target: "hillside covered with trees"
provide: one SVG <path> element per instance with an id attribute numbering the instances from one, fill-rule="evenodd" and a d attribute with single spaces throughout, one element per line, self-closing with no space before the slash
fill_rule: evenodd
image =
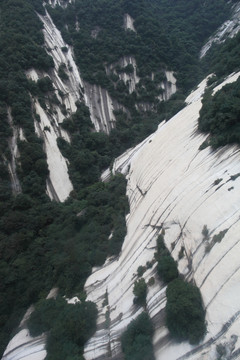
<path id="1" fill-rule="evenodd" d="M 101 182 L 100 174 L 112 164 L 114 158 L 130 147 L 138 143 L 154 131 L 162 120 L 168 119 L 184 106 L 185 95 L 209 72 L 214 71 L 219 78 L 238 68 L 239 50 L 239 36 L 212 49 L 203 61 L 199 61 L 199 52 L 205 41 L 231 13 L 231 4 L 223 0 L 178 0 L 76 0 L 66 6 L 43 5 L 41 0 L 1 0 L 0 5 L 0 220 L 0 354 L 1 356 L 29 306 L 36 303 L 36 311 L 30 319 L 29 326 L 34 336 L 48 331 L 47 359 L 57 359 L 64 352 L 64 359 L 82 359 L 84 344 L 95 330 L 97 312 L 94 304 L 87 301 L 83 286 L 93 267 L 103 264 L 107 256 L 118 256 L 126 233 L 125 217 L 130 208 L 126 196 L 126 181 L 122 175 L 112 176 L 109 182 Z M 43 25 L 37 14 L 45 15 L 45 10 L 49 13 L 69 47 L 73 47 L 76 63 L 85 82 L 98 85 L 107 90 L 113 99 L 127 110 L 116 112 L 116 126 L 109 135 L 95 132 L 91 122 L 89 110 L 83 100 L 77 103 L 77 111 L 64 119 L 60 127 L 67 131 L 71 139 L 71 144 L 59 137 L 58 144 L 61 153 L 68 161 L 68 172 L 74 188 L 67 200 L 62 203 L 50 199 L 46 194 L 46 182 L 49 172 L 42 138 L 36 134 L 34 120 L 41 121 L 34 112 L 32 99 L 38 99 L 44 108 L 45 101 L 57 102 L 50 76 L 55 66 L 49 50 L 44 46 Z M 213 134 L 211 145 L 223 145 L 230 142 L 239 142 L 239 82 L 225 89 L 229 97 L 228 102 L 234 101 L 236 105 L 230 114 L 227 109 L 222 109 L 222 94 L 212 98 L 206 97 L 199 124 L 199 129 Z M 10 141 L 16 128 L 23 129 L 24 138 L 18 140 L 17 174 L 20 184 L 20 190 L 17 194 L 12 191 L 9 170 L 11 160 Z M 124 56 L 135 57 L 139 82 L 131 94 L 119 74 L 134 72 L 131 66 L 122 68 L 119 62 Z M 177 80 L 177 92 L 168 101 L 161 101 L 159 97 L 162 93 L 160 84 L 166 80 L 165 74 L 166 70 L 173 71 Z M 223 122 L 231 125 L 235 135 L 229 134 L 226 141 L 219 137 L 219 121 L 219 113 L 214 110 L 217 105 L 220 113 L 227 112 Z M 35 83 L 26 77 L 26 71 L 33 68 L 45 75 Z M 126 13 L 133 18 L 136 32 L 123 27 L 123 20 Z M 76 306 L 68 305 L 62 296 L 78 296 L 82 302 Z M 57 287 L 59 296 L 54 300 L 45 300 L 50 290 Z M 216 56 L 220 50 L 222 59 L 232 53 L 222 67 Z M 207 119 L 213 110 L 216 117 L 210 125 Z M 70 318 L 69 324 L 61 326 L 65 316 Z M 150 325 L 146 343 L 153 330 Z M 141 108 L 140 104 L 148 104 L 147 110 Z M 124 347 L 128 348 L 127 339 L 123 338 Z M 75 320 L 76 314 L 81 320 L 79 324 Z M 53 313 L 55 321 L 49 321 Z"/>

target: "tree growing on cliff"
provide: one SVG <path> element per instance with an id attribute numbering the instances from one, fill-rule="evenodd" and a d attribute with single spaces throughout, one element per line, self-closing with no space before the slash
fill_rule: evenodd
<path id="1" fill-rule="evenodd" d="M 134 301 L 134 303 L 138 305 L 145 306 L 146 303 L 147 287 L 145 280 L 142 278 L 136 281 L 135 280 L 133 292 L 135 296 Z"/>
<path id="2" fill-rule="evenodd" d="M 197 344 L 203 338 L 206 331 L 205 316 L 205 312 L 203 307 L 201 295 L 199 289 L 195 286 L 184 281 L 178 278 L 174 280 L 169 284 L 166 292 L 167 298 L 166 312 L 167 316 L 166 323 L 171 335 L 179 341 L 189 340 L 190 344 Z"/>

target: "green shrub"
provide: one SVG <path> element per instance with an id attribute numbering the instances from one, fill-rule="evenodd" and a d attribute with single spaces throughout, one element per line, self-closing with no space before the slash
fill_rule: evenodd
<path id="1" fill-rule="evenodd" d="M 125 218 L 125 214 L 119 214 L 119 216 L 115 219 L 114 224 L 114 229 L 113 234 L 109 242 L 109 246 L 108 251 L 110 255 L 115 255 L 119 254 L 120 250 L 121 250 L 122 244 L 126 235 L 127 231 Z"/>
<path id="2" fill-rule="evenodd" d="M 164 242 L 164 235 L 160 234 L 157 239 L 157 252 L 155 253 L 155 257 L 158 262 L 157 269 L 158 274 L 161 279 L 165 282 L 167 283 L 178 277 L 178 273 L 177 264 L 175 260 L 172 257 Z"/>
<path id="3" fill-rule="evenodd" d="M 224 229 L 226 230 L 221 231 L 217 234 L 213 236 L 212 241 L 214 245 L 216 242 L 220 243 L 224 237 L 228 230 L 229 229 Z"/>
<path id="4" fill-rule="evenodd" d="M 123 334 L 121 338 L 122 352 L 123 350 L 125 360 L 154 360 L 153 348 L 152 345 L 153 327 L 150 319 L 147 313 L 143 312 L 145 313 L 140 314 L 140 315 L 128 325 L 127 330 Z"/>
<path id="5" fill-rule="evenodd" d="M 146 304 L 147 286 L 145 281 L 142 277 L 141 279 L 135 281 L 133 291 L 134 296 L 135 294 L 134 303 L 138 305 L 145 306 Z"/>
<path id="6" fill-rule="evenodd" d="M 154 285 L 155 281 L 155 278 L 153 277 L 151 277 L 148 282 L 148 286 L 150 286 Z"/>
<path id="7" fill-rule="evenodd" d="M 234 37 L 225 39 L 224 43 L 218 45 L 214 44 L 203 59 L 202 62 L 203 67 L 207 74 L 211 73 L 215 73 L 217 80 L 239 70 L 239 66 L 240 48 L 239 46 L 240 42 L 240 33 L 236 33 L 238 34 Z M 214 77 L 210 77 L 209 81 L 214 80 Z"/>
<path id="8" fill-rule="evenodd" d="M 240 144 L 240 78 L 236 82 L 226 85 L 213 96 L 208 90 L 204 96 L 202 101 L 203 105 L 200 111 L 200 116 L 198 122 L 199 131 L 210 133 L 210 138 L 209 143 L 214 149 L 227 144 L 236 143 Z"/>
<path id="9" fill-rule="evenodd" d="M 178 278 L 174 280 L 168 285 L 166 293 L 167 297 L 166 314 L 166 323 L 171 335 L 179 341 L 189 340 L 191 344 L 196 344 L 203 339 L 206 331 L 205 318 L 205 312 L 203 307 L 201 295 L 199 289 L 195 286 L 188 283 Z"/>
<path id="10" fill-rule="evenodd" d="M 58 70 L 58 74 L 61 79 L 61 80 L 66 81 L 64 80 L 68 80 L 68 76 L 65 71 L 66 71 L 66 65 L 63 63 L 62 62 L 59 66 Z"/>
<path id="11" fill-rule="evenodd" d="M 137 273 L 138 277 L 141 277 L 146 270 L 146 267 L 142 266 L 139 266 L 137 270 Z"/>
<path id="12" fill-rule="evenodd" d="M 71 356 L 79 356 L 82 354 L 83 346 L 87 340 L 91 337 L 95 330 L 96 326 L 96 320 L 97 312 L 95 304 L 89 302 L 85 302 L 73 304 L 68 304 L 62 297 L 57 297 L 57 299 L 41 300 L 36 304 L 35 310 L 31 315 L 28 321 L 28 327 L 32 336 L 38 336 L 44 332 L 48 332 L 47 347 L 47 355 L 46 359 L 56 360 L 61 358 L 66 359 Z"/>
<path id="13" fill-rule="evenodd" d="M 47 76 L 43 78 L 42 78 L 37 81 L 37 84 L 41 92 L 45 93 L 51 91 L 55 90 L 53 89 L 53 85 L 51 79 Z"/>
<path id="14" fill-rule="evenodd" d="M 208 141 L 209 140 L 205 140 L 199 147 L 199 150 L 203 150 L 209 146 L 210 145 Z"/>
<path id="15" fill-rule="evenodd" d="M 165 245 L 164 239 L 164 235 L 162 234 L 161 233 L 158 237 L 157 242 L 157 256 L 161 257 L 162 256 L 166 256 L 170 255 L 170 252 L 169 251 Z"/>
<path id="16" fill-rule="evenodd" d="M 158 264 L 157 268 L 158 274 L 160 277 L 164 282 L 168 283 L 178 277 L 178 275 L 177 262 L 169 255 L 165 256 L 161 256 L 159 260 L 158 259 Z"/>
<path id="17" fill-rule="evenodd" d="M 208 230 L 207 225 L 204 225 L 202 231 L 203 239 L 204 241 L 209 239 L 209 228 Z"/>

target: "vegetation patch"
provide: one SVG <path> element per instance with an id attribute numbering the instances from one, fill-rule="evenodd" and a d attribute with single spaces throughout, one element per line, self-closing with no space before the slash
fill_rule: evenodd
<path id="1" fill-rule="evenodd" d="M 164 0 L 154 0 L 150 2 L 145 0 L 116 2 L 115 0 L 109 0 L 106 7 L 104 2 L 98 0 L 93 3 L 86 0 L 78 0 L 70 4 L 64 9 L 59 6 L 53 7 L 47 5 L 47 9 L 66 42 L 73 47 L 77 64 L 81 70 L 81 76 L 89 83 L 99 85 L 108 90 L 109 94 L 127 109 L 127 115 L 118 111 L 116 115 L 116 127 L 111 133 L 110 138 L 112 138 L 117 155 L 141 141 L 157 129 L 158 124 L 163 120 L 170 118 L 184 107 L 184 101 L 186 93 L 201 77 L 202 73 L 199 65 L 199 52 L 201 47 L 214 30 L 224 21 L 229 13 L 230 5 L 223 0 L 214 0 L 203 3 L 199 0 L 189 1 L 181 0 L 177 3 Z M 134 91 L 130 94 L 127 86 L 118 76 L 122 71 L 129 75 L 133 74 L 133 66 L 129 64 L 122 68 L 119 65 L 119 61 L 123 56 L 135 58 L 137 66 L 137 75 L 140 79 Z M 164 92 L 163 87 L 169 86 L 165 74 L 168 69 L 174 71 L 177 81 L 178 93 L 173 95 L 169 101 L 162 101 L 161 98 Z M 126 13 L 133 17 L 136 33 L 130 30 L 125 31 L 123 27 L 123 18 Z M 101 29 L 96 38 L 92 37 L 92 29 Z M 76 28 L 76 17 L 81 29 L 80 33 Z M 109 66 L 113 69 L 109 74 L 106 70 Z"/>
<path id="2" fill-rule="evenodd" d="M 189 340 L 190 344 L 197 344 L 204 336 L 206 332 L 205 316 L 205 312 L 203 308 L 201 295 L 199 289 L 195 286 L 184 281 L 179 278 L 174 280 L 168 285 L 166 293 L 167 297 L 166 313 L 167 315 L 166 323 L 171 335 L 179 341 Z"/>
<path id="3" fill-rule="evenodd" d="M 236 174 L 231 176 L 230 178 L 233 182 L 234 181 L 240 176 L 240 173 L 238 173 Z"/>
<path id="4" fill-rule="evenodd" d="M 144 359 L 149 360 L 153 360 L 155 359 L 153 351 L 152 340 L 153 332 L 154 332 L 153 328 L 152 323 L 147 313 L 143 312 L 134 320 L 128 325 L 127 330 L 123 334 L 121 338 L 122 352 L 123 350 L 125 360 L 142 360 Z"/>
<path id="5" fill-rule="evenodd" d="M 0 284 L 0 353 L 2 354 L 9 340 L 12 330 L 16 328 L 29 305 L 45 297 L 53 286 L 57 286 L 61 295 L 80 295 L 83 290 L 83 285 L 93 266 L 103 264 L 107 254 L 115 255 L 119 253 L 126 231 L 125 216 L 128 211 L 128 203 L 125 195 L 126 181 L 122 176 L 113 177 L 108 184 L 98 182 L 101 171 L 109 166 L 113 159 L 127 148 L 139 142 L 156 129 L 160 121 L 169 118 L 184 105 L 185 92 L 195 83 L 201 74 L 198 59 L 199 50 L 206 39 L 228 15 L 229 4 L 222 0 L 214 0 L 203 3 L 199 0 L 171 2 L 167 0 L 99 1 L 75 0 L 64 9 L 59 6 L 48 9 L 67 43 L 73 47 L 76 59 L 84 79 L 93 84 L 97 84 L 107 89 L 111 96 L 127 109 L 127 115 L 120 111 L 116 112 L 117 125 L 108 138 L 107 134 L 93 132 L 88 109 L 82 104 L 77 104 L 77 112 L 61 124 L 70 133 L 71 145 L 59 138 L 58 143 L 62 153 L 69 161 L 69 172 L 74 188 L 69 199 L 63 205 L 50 200 L 46 195 L 46 181 L 49 174 L 42 140 L 35 135 L 34 120 L 41 122 L 40 116 L 33 113 L 30 94 L 46 109 L 51 102 L 59 105 L 49 75 L 35 82 L 26 78 L 26 71 L 33 68 L 44 73 L 51 72 L 55 64 L 44 48 L 43 26 L 37 14 L 46 14 L 40 0 L 2 0 L 0 4 L 1 21 L 0 38 L 0 119 L 1 123 L 0 140 L 0 275 L 3 280 Z M 90 319 L 95 316 L 95 307 L 86 303 L 70 306 L 59 299 L 36 304 L 36 313 L 32 315 L 33 331 L 45 331 L 50 334 L 48 341 L 48 359 L 81 359 L 83 343 L 91 333 L 84 313 L 85 309 Z M 13 124 L 22 129 L 26 140 L 18 143 L 19 155 L 17 169 L 23 193 L 13 198 L 6 164 L 12 158 L 7 144 L 12 133 L 8 122 L 9 112 L 13 119 Z M 137 64 L 137 74 L 141 79 L 139 86 L 132 94 L 128 94 L 128 88 L 118 76 L 107 76 L 105 67 L 117 62 L 123 55 L 135 57 Z M 179 92 L 167 102 L 160 102 L 158 97 L 162 95 L 161 82 L 167 82 L 164 73 L 169 68 L 176 72 Z M 134 18 L 137 33 L 123 30 L 123 16 L 126 12 Z M 59 76 L 67 82 L 66 67 L 62 63 L 59 68 Z M 41 317 L 44 311 L 54 314 L 59 323 Z M 95 40 L 91 36 L 91 30 L 97 27 L 102 28 Z M 138 111 L 142 102 L 150 106 L 151 111 Z M 126 66 L 123 71 L 131 76 L 133 70 L 132 66 Z M 82 319 L 79 325 L 75 323 L 74 312 Z M 71 332 L 75 329 L 70 338 L 65 332 L 65 327 Z M 71 320 L 69 327 L 61 313 Z M 76 29 L 76 17 L 79 21 L 80 33 Z M 68 340 L 60 344 L 56 341 L 64 337 Z M 62 105 L 62 112 L 67 117 L 67 109 Z M 162 256 L 170 256 L 162 248 Z M 233 54 L 229 46 L 228 52 L 231 58 Z M 68 47 L 63 47 L 62 51 L 67 52 Z M 59 90 L 59 95 L 63 98 L 64 94 Z"/>
<path id="6" fill-rule="evenodd" d="M 157 238 L 157 252 L 155 256 L 158 262 L 158 268 L 157 266 L 158 273 L 161 279 L 168 284 L 166 292 L 167 298 L 166 312 L 167 314 L 166 324 L 171 335 L 178 341 L 184 341 L 188 340 L 191 344 L 196 344 L 202 339 L 206 331 L 205 318 L 205 314 L 199 289 L 195 286 L 179 278 L 179 272 L 178 274 L 177 264 L 171 256 L 170 252 L 165 246 L 163 233 Z M 203 231 L 204 236 L 208 236 L 208 228 L 204 226 Z M 179 253 L 181 258 L 184 251 L 184 247 L 182 247 Z"/>
<path id="7" fill-rule="evenodd" d="M 208 253 L 217 242 L 220 243 L 224 237 L 228 230 L 229 229 L 226 229 L 219 232 L 219 233 L 214 235 L 211 241 L 208 241 L 206 244 L 205 249 L 206 253 L 207 251 Z"/>
<path id="8" fill-rule="evenodd" d="M 31 315 L 28 324 L 31 336 L 37 336 L 47 332 L 48 333 L 47 346 L 46 345 L 47 355 L 46 360 L 73 359 L 83 359 L 81 355 L 84 344 L 93 334 L 96 328 L 96 320 L 97 312 L 95 304 L 88 302 L 84 302 L 73 304 L 68 304 L 62 297 L 58 297 L 55 299 L 41 300 L 35 305 L 35 310 Z"/>
<path id="9" fill-rule="evenodd" d="M 224 179 L 220 178 L 218 179 L 216 179 L 213 184 L 214 184 L 215 187 L 217 185 Z"/>
<path id="10" fill-rule="evenodd" d="M 61 80 L 65 81 L 68 80 L 68 75 L 66 73 L 66 65 L 63 63 L 62 62 L 59 66 L 58 70 L 58 74 L 61 79 Z"/>
<path id="11" fill-rule="evenodd" d="M 153 286 L 155 283 L 155 278 L 153 277 L 151 277 L 148 282 L 148 286 Z"/>
<path id="12" fill-rule="evenodd" d="M 239 70 L 240 46 L 239 47 L 240 41 L 240 32 L 234 38 L 230 38 L 226 39 L 224 43 L 220 44 L 213 44 L 211 48 L 203 59 L 202 62 L 202 66 L 207 74 L 212 73 L 216 75 L 208 80 L 209 82 L 218 80 L 234 72 Z"/>
<path id="13" fill-rule="evenodd" d="M 134 303 L 134 304 L 142 306 L 145 306 L 146 304 L 147 289 L 147 285 L 144 279 L 142 278 L 140 279 L 135 281 L 133 291 L 134 296 L 135 294 Z"/>
<path id="14" fill-rule="evenodd" d="M 227 144 L 231 144 L 235 143 L 240 144 L 240 78 L 236 82 L 226 85 L 212 97 L 211 91 L 206 91 L 202 101 L 203 105 L 200 111 L 200 115 L 198 123 L 199 130 L 203 132 L 210 133 L 210 138 L 208 142 L 214 149 Z"/>
<path id="15" fill-rule="evenodd" d="M 157 253 L 155 254 L 155 258 L 156 258 L 158 263 L 157 268 L 158 274 L 161 279 L 166 283 L 168 283 L 178 277 L 178 273 L 177 264 L 175 260 L 172 257 L 169 251 L 166 247 L 164 241 L 164 237 L 161 233 L 158 238 L 157 241 Z"/>
<path id="16" fill-rule="evenodd" d="M 137 272 L 138 277 L 141 277 L 147 269 L 146 268 L 146 267 L 141 265 L 141 266 L 138 267 Z"/>

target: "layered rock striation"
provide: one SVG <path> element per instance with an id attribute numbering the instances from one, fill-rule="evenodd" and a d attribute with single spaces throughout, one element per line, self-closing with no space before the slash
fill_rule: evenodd
<path id="1" fill-rule="evenodd" d="M 166 244 L 178 264 L 179 271 L 187 281 L 194 281 L 201 291 L 206 312 L 207 333 L 202 343 L 197 346 L 192 346 L 187 343 L 177 344 L 171 340 L 164 322 L 166 299 L 165 293 L 166 287 L 156 275 L 156 264 L 145 272 L 143 276 L 147 283 L 151 277 L 155 277 L 155 284 L 148 288 L 147 303 L 147 310 L 155 325 L 154 346 L 156 359 L 216 359 L 217 353 L 216 346 L 220 344 L 230 344 L 235 339 L 230 358 L 236 358 L 240 344 L 238 339 L 240 310 L 238 301 L 240 272 L 238 257 L 240 245 L 238 235 L 240 228 L 240 209 L 237 195 L 240 187 L 239 168 L 239 147 L 230 146 L 214 151 L 209 147 L 202 151 L 198 149 L 207 136 L 198 133 L 197 121 L 202 104 L 201 100 L 206 84 L 206 79 L 199 86 L 186 100 L 187 106 L 168 122 L 160 125 L 158 131 L 147 139 L 140 145 L 117 160 L 113 169 L 127 174 L 128 181 L 127 190 L 131 211 L 127 217 L 127 233 L 120 256 L 116 259 L 109 259 L 103 267 L 93 271 L 85 286 L 89 300 L 96 302 L 99 310 L 98 330 L 85 348 L 85 359 L 121 359 L 120 336 L 127 326 L 143 309 L 136 307 L 133 303 L 133 286 L 137 276 L 138 266 L 144 266 L 153 260 L 156 249 L 156 240 L 160 231 L 164 227 Z M 216 90 L 225 84 L 236 80 L 240 73 L 228 77 Z M 108 305 L 103 307 L 103 297 L 108 292 Z M 208 228 L 209 238 L 204 237 L 204 228 Z M 179 253 L 183 247 L 185 255 L 179 259 Z M 106 328 L 106 312 L 111 319 Z"/>

